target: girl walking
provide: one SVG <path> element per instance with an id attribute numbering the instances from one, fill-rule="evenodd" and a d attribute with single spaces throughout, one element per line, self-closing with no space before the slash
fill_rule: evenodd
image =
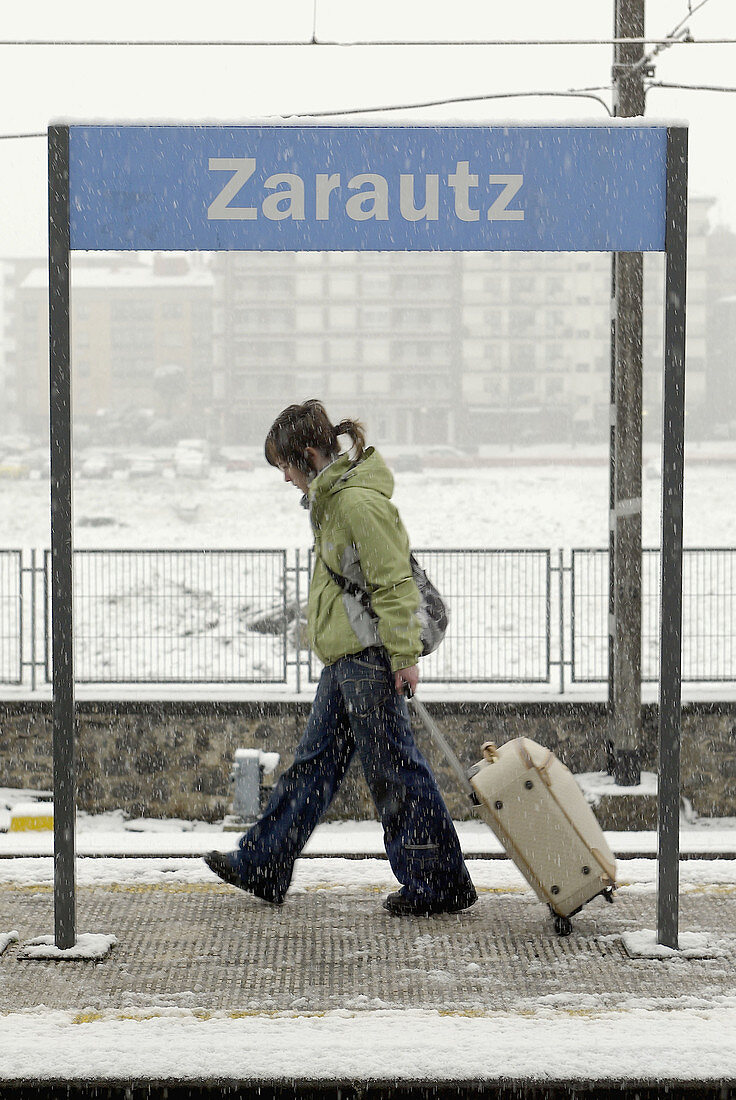
<path id="1" fill-rule="evenodd" d="M 366 447 L 362 425 L 350 419 L 333 426 L 321 402 L 312 400 L 286 408 L 273 423 L 265 442 L 265 458 L 302 492 L 302 504 L 308 508 L 314 537 L 314 569 L 308 598 L 308 624 L 312 648 L 324 665 L 307 725 L 290 768 L 279 778 L 263 814 L 231 853 L 211 852 L 204 860 L 221 879 L 274 904 L 283 902 L 291 880 L 295 860 L 333 798 L 356 751 L 382 824 L 387 855 L 401 889 L 389 895 L 382 904 L 392 915 L 422 915 L 467 910 L 476 900 L 476 894 L 463 860 L 457 835 L 429 766 L 414 743 L 404 692 L 414 693 L 419 679 L 417 660 L 421 652 L 418 590 L 411 574 L 409 539 L 392 499 L 393 477 L 375 448 Z M 343 579 L 370 596 L 369 605 L 341 585 Z M 341 454 L 338 439 L 349 436 L 351 451 Z"/>

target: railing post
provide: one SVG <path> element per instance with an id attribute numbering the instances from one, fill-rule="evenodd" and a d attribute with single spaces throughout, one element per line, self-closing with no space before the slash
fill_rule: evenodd
<path id="1" fill-rule="evenodd" d="M 24 681 L 24 667 L 25 667 L 24 656 L 24 575 L 26 571 L 23 564 L 24 552 L 22 549 L 18 551 L 17 568 L 18 623 L 18 647 L 17 651 L 18 657 L 18 682 L 21 686 Z"/>
<path id="2" fill-rule="evenodd" d="M 560 695 L 564 694 L 565 688 L 565 677 L 564 673 L 565 663 L 565 619 L 564 580 L 565 573 L 564 568 L 564 551 L 560 548 L 558 552 L 559 588 L 559 647 L 560 669 Z"/>
<path id="3" fill-rule="evenodd" d="M 298 548 L 295 551 L 295 601 L 296 605 L 295 638 L 296 680 L 296 689 L 297 695 L 301 690 L 301 606 L 300 583 L 300 552 Z"/>
<path id="4" fill-rule="evenodd" d="M 31 690 L 36 691 L 36 574 L 36 551 L 34 547 L 31 551 L 30 594 L 30 653 L 31 675 Z"/>

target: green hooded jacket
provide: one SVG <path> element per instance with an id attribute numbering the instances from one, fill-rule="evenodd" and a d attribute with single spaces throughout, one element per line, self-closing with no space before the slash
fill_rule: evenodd
<path id="1" fill-rule="evenodd" d="M 421 653 L 420 624 L 417 614 L 421 597 L 411 574 L 409 538 L 391 498 L 395 479 L 379 454 L 370 446 L 357 464 L 344 454 L 321 471 L 309 486 L 308 501 L 314 537 L 315 564 L 309 592 L 308 611 L 309 634 L 314 651 L 325 666 L 370 646 L 382 645 L 387 650 L 393 672 L 414 665 Z M 329 575 L 325 564 L 369 593 L 376 621 L 357 598 L 344 590 Z"/>

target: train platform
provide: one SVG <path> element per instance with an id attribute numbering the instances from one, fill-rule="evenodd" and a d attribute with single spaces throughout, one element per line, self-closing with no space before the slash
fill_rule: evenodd
<path id="1" fill-rule="evenodd" d="M 736 1090 L 736 859 L 691 859 L 681 862 L 678 950 L 664 949 L 656 941 L 656 860 L 637 856 L 619 862 L 619 888 L 613 906 L 598 898 L 574 918 L 571 936 L 556 936 L 549 914 L 508 860 L 468 858 L 480 900 L 466 913 L 419 918 L 392 918 L 380 902 L 396 885 L 386 860 L 315 856 L 300 861 L 284 906 L 273 907 L 216 880 L 197 856 L 80 858 L 77 863 L 77 932 L 80 946 L 108 936 L 109 952 L 102 958 L 33 959 L 32 940 L 54 934 L 53 860 L 46 855 L 0 860 L 0 1097 L 71 1096 L 395 1097 L 480 1095 L 493 1097 L 652 1096 L 732 1097 Z"/>

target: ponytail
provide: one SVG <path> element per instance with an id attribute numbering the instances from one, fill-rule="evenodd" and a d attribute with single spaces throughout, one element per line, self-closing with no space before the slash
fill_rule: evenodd
<path id="1" fill-rule="evenodd" d="M 348 435 L 351 439 L 354 460 L 358 461 L 363 457 L 366 443 L 363 425 L 351 419 L 344 419 L 333 427 L 322 403 L 313 398 L 300 405 L 295 404 L 288 407 L 277 417 L 267 435 L 264 448 L 266 460 L 273 466 L 284 464 L 290 465 L 305 473 L 311 473 L 312 469 L 305 453 L 308 447 L 314 447 L 330 459 L 337 457 L 339 450 L 338 436 Z"/>
<path id="2" fill-rule="evenodd" d="M 366 444 L 364 429 L 363 425 L 359 422 L 351 419 L 343 419 L 334 429 L 336 436 L 348 435 L 350 437 L 354 454 L 354 460 L 358 461 L 363 457 Z"/>

